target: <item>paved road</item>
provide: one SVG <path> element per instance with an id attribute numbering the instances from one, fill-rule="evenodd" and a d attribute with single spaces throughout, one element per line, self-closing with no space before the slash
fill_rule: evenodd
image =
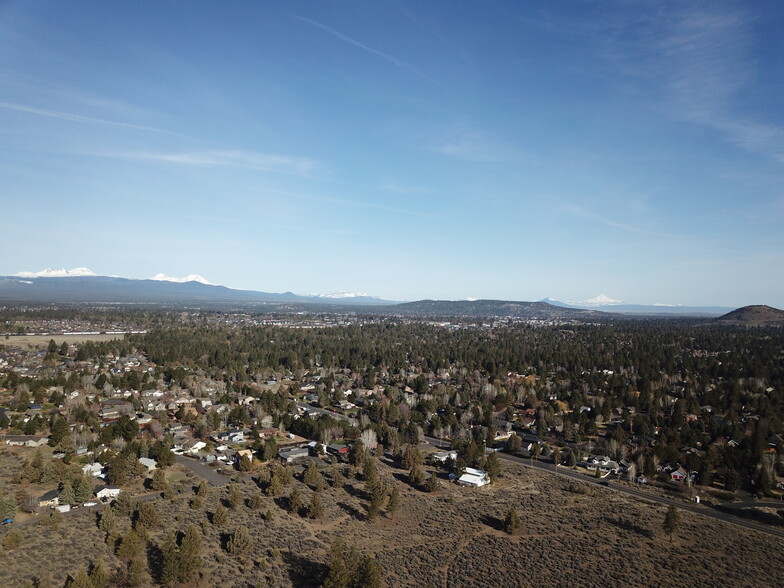
<path id="1" fill-rule="evenodd" d="M 190 469 L 198 476 L 206 480 L 211 486 L 224 486 L 232 481 L 197 459 L 184 456 L 175 456 L 176 462 Z"/>
<path id="2" fill-rule="evenodd" d="M 702 504 L 689 503 L 654 494 L 629 486 L 618 484 L 613 484 L 603 480 L 594 478 L 567 468 L 559 467 L 541 462 L 499 452 L 498 456 L 503 460 L 517 463 L 522 465 L 586 483 L 598 485 L 641 499 L 665 505 L 672 505 L 683 510 L 775 536 L 780 539 L 784 539 L 784 529 L 762 524 L 747 520 Z M 449 448 L 451 443 L 430 437 L 423 437 L 429 445 L 440 448 Z M 750 503 L 746 506 L 761 506 L 761 504 Z"/>
<path id="3" fill-rule="evenodd" d="M 341 413 L 326 409 L 314 406 L 306 403 L 298 402 L 297 405 L 309 413 L 314 412 L 327 415 L 337 419 L 352 420 L 351 418 Z"/>

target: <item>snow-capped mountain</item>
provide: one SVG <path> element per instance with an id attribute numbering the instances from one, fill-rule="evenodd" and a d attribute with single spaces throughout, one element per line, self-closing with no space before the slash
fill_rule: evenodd
<path id="1" fill-rule="evenodd" d="M 594 306 L 596 307 L 603 306 L 620 305 L 625 304 L 623 301 L 617 300 L 609 297 L 604 294 L 600 294 L 594 298 L 582 301 L 583 302 L 572 303 L 577 306 Z"/>
<path id="2" fill-rule="evenodd" d="M 84 267 L 79 267 L 69 270 L 64 268 L 56 269 L 49 268 L 36 272 L 25 271 L 14 274 L 14 276 L 27 278 L 48 277 L 73 277 L 94 276 L 99 275 L 88 268 Z"/>
<path id="3" fill-rule="evenodd" d="M 378 298 L 369 295 L 365 293 L 354 293 L 342 291 L 328 294 L 318 293 L 313 293 L 308 296 L 319 298 L 339 299 L 362 298 Z"/>
<path id="4" fill-rule="evenodd" d="M 215 285 L 210 282 L 200 275 L 196 274 L 191 274 L 185 277 L 176 277 L 168 276 L 162 273 L 159 273 L 149 279 L 156 281 L 164 281 L 177 283 L 198 282 L 207 285 Z"/>

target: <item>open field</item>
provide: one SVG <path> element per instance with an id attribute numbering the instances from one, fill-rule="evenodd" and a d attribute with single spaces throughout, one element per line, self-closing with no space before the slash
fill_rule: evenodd
<path id="1" fill-rule="evenodd" d="M 155 500 L 161 522 L 149 535 L 153 551 L 169 530 L 184 531 L 191 522 L 203 531 L 201 586 L 318 586 L 326 569 L 326 550 L 338 538 L 377 558 L 388 586 L 474 586 L 581 585 L 681 586 L 685 577 L 692 586 L 761 586 L 784 585 L 784 572 L 779 563 L 784 555 L 784 543 L 766 535 L 682 512 L 681 526 L 672 543 L 661 529 L 666 508 L 623 496 L 610 490 L 572 483 L 544 473 L 505 463 L 502 481 L 481 489 L 462 488 L 443 481 L 440 491 L 430 495 L 408 487 L 405 472 L 383 464 L 378 468 L 383 478 L 401 490 L 401 509 L 391 518 L 383 516 L 375 522 L 366 521 L 367 502 L 361 481 L 348 480 L 342 489 L 328 486 L 321 494 L 325 509 L 324 519 L 315 521 L 287 512 L 288 496 L 295 487 L 307 506 L 313 491 L 295 478 L 279 498 L 264 497 L 261 509 L 251 510 L 246 500 L 261 491 L 263 471 L 237 478 L 237 486 L 245 502 L 235 509 L 228 508 L 228 521 L 220 527 L 210 522 L 219 503 L 227 505 L 228 488 L 213 488 L 201 504 L 190 505 L 198 479 L 188 471 L 173 500 Z M 115 571 L 121 565 L 95 524 L 93 515 L 64 520 L 57 533 L 33 523 L 19 528 L 23 536 L 21 547 L 3 554 L 0 560 L 0 585 L 20 586 L 37 576 L 42 587 L 62 586 L 68 574 L 74 574 L 99 557 Z M 225 551 L 229 536 L 242 525 L 250 531 L 252 546 L 245 556 L 234 556 Z M 522 530 L 512 537 L 501 530 L 501 520 L 512 506 L 521 514 Z M 324 478 L 330 481 L 329 467 L 324 468 Z"/>
<path id="2" fill-rule="evenodd" d="M 45 348 L 53 338 L 59 346 L 64 342 L 70 344 L 76 344 L 88 341 L 99 342 L 109 341 L 123 338 L 124 334 L 87 334 L 55 335 L 10 335 L 0 338 L 0 344 L 15 345 L 32 349 Z"/>

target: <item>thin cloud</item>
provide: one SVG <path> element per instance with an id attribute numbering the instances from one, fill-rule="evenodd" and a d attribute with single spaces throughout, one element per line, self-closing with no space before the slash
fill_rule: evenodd
<path id="1" fill-rule="evenodd" d="M 576 216 L 596 221 L 602 224 L 628 232 L 642 235 L 658 237 L 673 238 L 678 236 L 672 234 L 650 231 L 603 217 L 584 207 L 571 203 L 563 203 L 562 208 L 567 212 Z"/>
<path id="2" fill-rule="evenodd" d="M 545 8 L 538 17 L 525 22 L 554 34 L 581 37 L 592 43 L 601 56 L 635 88 L 639 81 L 646 80 L 653 89 L 649 93 L 667 117 L 713 129 L 723 135 L 727 141 L 742 149 L 784 163 L 784 128 L 761 119 L 759 114 L 748 114 L 738 108 L 738 95 L 746 90 L 759 74 L 751 50 L 756 41 L 754 31 L 755 17 L 745 5 L 715 2 L 703 3 L 672 3 L 662 6 L 660 2 L 640 2 L 633 11 L 623 2 L 609 4 L 601 20 L 575 19 Z"/>
<path id="3" fill-rule="evenodd" d="M 513 149 L 487 139 L 483 133 L 471 130 L 461 130 L 443 139 L 433 141 L 435 151 L 444 155 L 465 161 L 477 163 L 506 162 L 516 158 L 520 155 Z"/>
<path id="4" fill-rule="evenodd" d="M 347 43 L 379 57 L 397 66 L 408 70 L 425 79 L 430 79 L 426 74 L 414 66 L 393 56 L 368 46 L 320 22 L 290 13 L 291 17 L 307 23 L 318 28 Z"/>
<path id="5" fill-rule="evenodd" d="M 315 168 L 316 163 L 313 159 L 238 150 L 210 150 L 212 151 L 168 153 L 144 152 L 111 153 L 93 154 L 122 159 L 136 159 L 195 166 L 233 166 L 266 171 L 306 176 Z"/>
<path id="6" fill-rule="evenodd" d="M 176 135 L 176 133 L 153 127 L 103 119 L 79 115 L 71 113 L 34 107 L 26 105 L 4 102 L 0 102 L 0 108 L 63 120 L 85 124 L 95 124 L 106 125 L 145 131 L 172 135 Z"/>
<path id="7" fill-rule="evenodd" d="M 619 33 L 613 40 L 615 59 L 623 65 L 628 77 L 648 76 L 662 89 L 661 104 L 668 116 L 714 129 L 724 135 L 728 141 L 745 150 L 784 162 L 784 129 L 753 117 L 738 110 L 737 97 L 748 85 L 754 83 L 756 66 L 749 52 L 754 42 L 753 19 L 745 9 L 716 3 L 697 5 L 685 3 L 673 10 L 657 11 L 647 20 L 634 19 L 625 22 L 625 27 L 616 25 Z"/>

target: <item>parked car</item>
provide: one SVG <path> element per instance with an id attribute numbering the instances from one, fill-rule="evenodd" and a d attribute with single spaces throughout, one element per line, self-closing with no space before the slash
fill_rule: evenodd
<path id="1" fill-rule="evenodd" d="M 93 507 L 97 505 L 97 502 L 91 501 L 83 503 L 84 508 L 85 507 Z"/>

